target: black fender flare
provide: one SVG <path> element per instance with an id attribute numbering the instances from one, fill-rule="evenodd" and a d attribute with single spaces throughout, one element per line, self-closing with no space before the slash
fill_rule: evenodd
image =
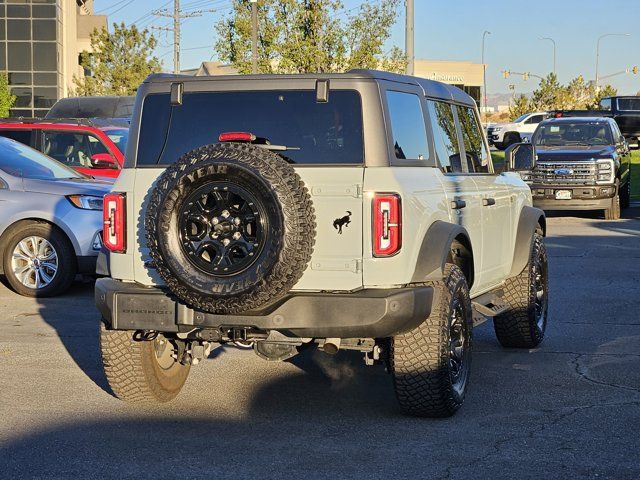
<path id="1" fill-rule="evenodd" d="M 445 266 L 450 256 L 453 242 L 457 239 L 461 239 L 463 244 L 473 259 L 473 253 L 469 235 L 465 228 L 459 225 L 439 220 L 436 220 L 428 229 L 423 239 L 419 252 L 411 282 L 416 283 L 439 280 L 443 277 Z M 473 261 L 471 261 L 468 282 L 470 287 L 472 286 L 474 274 Z"/>
<path id="2" fill-rule="evenodd" d="M 518 223 L 514 249 L 514 253 L 511 270 L 507 278 L 515 277 L 520 274 L 526 266 L 529 260 L 533 236 L 536 230 L 541 229 L 542 236 L 546 236 L 546 219 L 544 211 L 538 208 L 525 205 L 521 211 Z"/>

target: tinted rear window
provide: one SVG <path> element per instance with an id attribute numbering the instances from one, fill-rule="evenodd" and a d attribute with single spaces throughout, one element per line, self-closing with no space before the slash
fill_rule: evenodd
<path id="1" fill-rule="evenodd" d="M 137 165 L 171 164 L 183 154 L 197 147 L 218 142 L 219 134 L 226 132 L 249 132 L 260 138 L 267 139 L 271 144 L 293 147 L 282 153 L 295 164 L 363 164 L 362 112 L 360 96 L 355 90 L 331 90 L 328 103 L 317 103 L 315 90 L 303 91 L 267 91 L 186 93 L 180 106 L 170 107 L 169 94 L 156 94 L 148 96 L 144 101 L 137 160 Z M 169 126 L 164 147 L 162 139 Z"/>
<path id="2" fill-rule="evenodd" d="M 17 130 L 0 130 L 0 136 L 12 139 L 24 144 L 30 145 L 31 141 L 31 130 L 23 129 Z"/>
<path id="3" fill-rule="evenodd" d="M 617 98 L 618 106 L 618 110 L 633 111 L 640 111 L 640 98 Z"/>

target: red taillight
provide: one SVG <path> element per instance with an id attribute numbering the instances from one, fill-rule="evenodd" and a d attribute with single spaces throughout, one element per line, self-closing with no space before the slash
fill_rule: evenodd
<path id="1" fill-rule="evenodd" d="M 385 257 L 394 255 L 400 250 L 402 242 L 401 233 L 402 233 L 401 216 L 401 203 L 400 196 L 396 194 L 375 194 L 373 198 L 372 210 L 373 214 L 373 255 L 376 257 Z"/>
<path id="2" fill-rule="evenodd" d="M 247 132 L 226 132 L 219 135 L 219 142 L 251 142 L 256 140 L 256 136 L 251 133 Z"/>
<path id="3" fill-rule="evenodd" d="M 126 223 L 126 209 L 125 194 L 121 193 L 111 193 L 104 196 L 103 209 L 103 243 L 106 248 L 115 253 L 124 253 L 126 250 L 126 231 L 125 227 Z"/>

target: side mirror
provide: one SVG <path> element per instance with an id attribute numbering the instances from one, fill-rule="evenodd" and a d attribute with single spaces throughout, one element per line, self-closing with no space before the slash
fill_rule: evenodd
<path id="1" fill-rule="evenodd" d="M 516 143 L 508 147 L 505 151 L 505 163 L 504 170 L 517 172 L 522 171 L 529 171 L 533 170 L 536 164 L 536 158 L 535 149 L 532 143 Z"/>
<path id="2" fill-rule="evenodd" d="M 107 153 L 99 153 L 91 156 L 91 161 L 94 168 L 107 169 L 118 169 L 118 164 L 115 158 L 111 154 Z"/>

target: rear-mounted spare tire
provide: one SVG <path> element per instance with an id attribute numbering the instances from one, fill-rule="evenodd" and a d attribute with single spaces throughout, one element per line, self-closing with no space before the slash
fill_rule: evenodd
<path id="1" fill-rule="evenodd" d="M 150 255 L 157 271 L 170 291 L 189 306 L 212 313 L 238 313 L 258 309 L 276 301 L 288 292 L 299 280 L 311 259 L 315 237 L 315 214 L 308 190 L 296 172 L 282 157 L 261 147 L 237 143 L 225 143 L 200 147 L 185 154 L 160 177 L 151 193 L 145 219 L 146 236 Z"/>

